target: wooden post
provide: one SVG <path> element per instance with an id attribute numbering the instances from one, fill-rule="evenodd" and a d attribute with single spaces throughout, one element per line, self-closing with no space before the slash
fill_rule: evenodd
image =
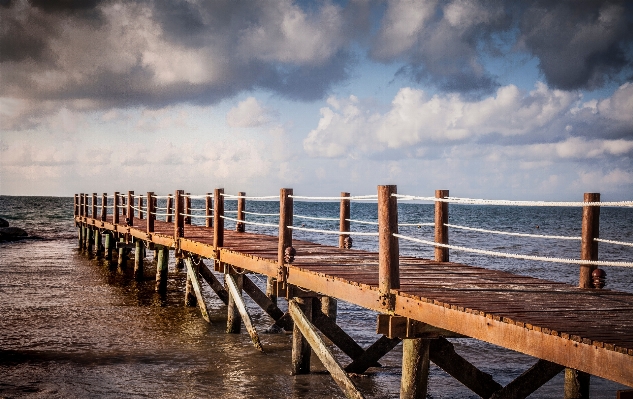
<path id="1" fill-rule="evenodd" d="M 251 321 L 242 297 L 242 283 L 245 277 L 243 274 L 239 274 L 239 278 L 240 282 L 236 281 L 232 274 L 225 274 L 226 281 L 225 282 L 229 292 L 230 298 L 234 298 L 234 302 L 233 307 L 237 308 L 238 312 L 242 319 L 254 345 L 259 351 L 264 352 L 263 348 L 259 339 L 259 337 Z"/>
<path id="2" fill-rule="evenodd" d="M 205 226 L 209 228 L 213 226 L 213 220 L 211 216 L 213 215 L 212 204 L 213 198 L 211 193 L 207 193 L 205 199 Z"/>
<path id="3" fill-rule="evenodd" d="M 74 215 L 75 217 L 79 216 L 79 196 L 78 194 L 74 194 Z"/>
<path id="4" fill-rule="evenodd" d="M 119 192 L 114 192 L 113 207 L 113 223 L 118 225 L 119 221 Z"/>
<path id="5" fill-rule="evenodd" d="M 292 356 L 291 375 L 307 374 L 310 373 L 310 365 L 311 349 L 309 343 L 303 335 L 297 323 L 295 323 L 293 329 L 292 352 Z M 312 318 L 312 304 L 313 298 L 305 297 L 307 298 L 293 298 L 293 301 L 298 305 L 308 321 L 311 322 Z"/>
<path id="6" fill-rule="evenodd" d="M 122 246 L 119 249 L 117 263 L 118 267 L 122 270 L 126 269 L 127 263 L 127 249 Z M 125 243 L 125 239 L 122 235 L 119 240 L 119 242 L 124 243 Z"/>
<path id="7" fill-rule="evenodd" d="M 241 323 L 242 321 L 239 310 L 237 307 L 237 303 L 240 299 L 242 295 L 243 283 L 243 274 L 235 273 L 234 268 L 230 266 L 229 273 L 225 274 L 225 283 L 232 278 L 236 286 L 236 293 L 240 298 L 236 299 L 232 290 L 229 290 L 229 299 L 227 313 L 227 322 L 226 333 L 240 333 L 241 329 Z"/>
<path id="8" fill-rule="evenodd" d="M 107 217 L 107 193 L 103 193 L 102 195 L 101 208 L 101 218 L 100 216 L 101 221 L 106 221 Z"/>
<path id="9" fill-rule="evenodd" d="M 185 216 L 184 217 L 184 223 L 190 225 L 191 223 L 191 216 L 187 216 L 191 214 L 191 194 L 189 193 L 185 193 L 184 198 L 184 209 L 183 213 L 187 215 Z"/>
<path id="10" fill-rule="evenodd" d="M 121 195 L 120 198 L 121 202 L 121 206 L 122 214 L 123 216 L 127 216 L 127 207 L 125 206 L 126 204 L 126 197 L 123 195 Z"/>
<path id="11" fill-rule="evenodd" d="M 209 323 L 211 323 L 206 304 L 202 295 L 202 290 L 200 284 L 199 275 L 199 271 L 201 267 L 205 267 L 201 259 L 198 259 L 196 265 L 189 256 L 185 261 L 187 269 L 188 280 L 191 284 L 191 288 L 193 289 L 195 296 L 195 302 L 199 307 L 203 318 Z"/>
<path id="12" fill-rule="evenodd" d="M 341 192 L 340 209 L 340 223 L 339 221 L 340 228 L 340 232 L 350 232 L 350 199 L 343 199 L 346 197 L 350 197 L 350 192 Z M 339 248 L 345 248 L 345 239 L 350 235 L 339 235 Z"/>
<path id="13" fill-rule="evenodd" d="M 134 278 L 137 280 L 142 280 L 144 273 L 143 267 L 144 249 L 144 244 L 142 240 L 135 238 L 135 248 L 134 271 Z"/>
<path id="14" fill-rule="evenodd" d="M 214 195 L 213 199 L 214 203 L 213 209 L 214 221 L 213 246 L 217 248 L 221 247 L 225 244 L 223 243 L 224 233 L 224 196 L 221 194 L 224 194 L 224 188 L 219 188 L 214 190 Z"/>
<path id="15" fill-rule="evenodd" d="M 174 240 L 184 236 L 184 219 L 182 214 L 183 212 L 184 204 L 182 194 L 185 192 L 182 190 L 176 190 L 174 196 Z"/>
<path id="16" fill-rule="evenodd" d="M 83 204 L 84 200 L 84 195 L 85 194 L 81 193 L 79 195 L 79 216 L 82 217 L 84 216 L 83 211 L 84 213 L 84 208 Z"/>
<path id="17" fill-rule="evenodd" d="M 278 263 L 277 286 L 281 285 L 284 289 L 286 287 L 286 283 L 285 252 L 286 248 L 292 247 L 292 230 L 287 226 L 292 226 L 293 222 L 293 199 L 289 196 L 293 195 L 293 188 L 282 188 L 280 191 L 280 212 L 279 221 L 278 244 Z"/>
<path id="18" fill-rule="evenodd" d="M 141 195 L 138 199 L 139 217 L 139 219 L 143 219 L 144 217 L 144 213 L 143 209 L 144 205 L 143 202 L 143 198 Z"/>
<path id="19" fill-rule="evenodd" d="M 133 206 L 134 202 L 134 191 L 128 191 L 126 207 L 127 209 L 126 213 L 127 217 L 127 222 L 128 226 L 133 226 L 134 218 L 134 210 Z"/>
<path id="20" fill-rule="evenodd" d="M 92 227 L 88 226 L 86 226 L 86 248 L 88 253 L 91 254 L 93 253 L 93 231 Z"/>
<path id="21" fill-rule="evenodd" d="M 172 221 L 172 215 L 171 217 L 172 211 L 172 198 L 171 194 L 168 194 L 166 201 L 166 216 L 165 220 L 167 223 L 171 223 Z"/>
<path id="22" fill-rule="evenodd" d="M 161 293 L 165 293 L 167 286 L 168 266 L 169 250 L 167 247 L 161 246 L 158 250 L 157 266 L 156 275 L 156 291 Z"/>
<path id="23" fill-rule="evenodd" d="M 418 338 L 414 339 L 403 339 L 403 349 L 402 372 L 400 394 L 400 399 L 425 399 L 427 394 L 429 367 L 429 349 L 430 339 L 425 339 Z"/>
<path id="24" fill-rule="evenodd" d="M 446 225 L 448 222 L 448 202 L 435 201 L 435 243 L 448 244 L 448 228 Z M 449 262 L 449 252 L 448 248 L 439 247 L 435 247 L 435 260 L 439 262 Z M 435 190 L 435 198 L 447 198 L 449 194 L 449 190 Z"/>
<path id="25" fill-rule="evenodd" d="M 102 240 L 101 233 L 99 229 L 100 228 L 95 227 L 94 230 L 94 236 L 95 254 L 99 259 L 102 255 Z"/>
<path id="26" fill-rule="evenodd" d="M 581 260 L 598 260 L 598 242 L 594 240 L 599 237 L 599 224 L 600 206 L 584 206 L 582 214 L 581 254 Z M 581 265 L 580 269 L 579 288 L 593 288 L 592 277 L 592 272 L 596 269 L 596 265 Z M 600 193 L 584 193 L 584 202 L 600 202 Z"/>
<path id="27" fill-rule="evenodd" d="M 156 216 L 156 203 L 153 192 L 147 192 L 147 212 L 146 227 L 146 231 L 149 235 L 154 232 L 154 228 Z"/>
<path id="28" fill-rule="evenodd" d="M 93 219 L 97 219 L 97 193 L 93 193 L 92 195 L 91 204 L 91 211 L 92 217 Z"/>
<path id="29" fill-rule="evenodd" d="M 569 368 L 565 368 L 565 375 L 564 398 L 567 399 L 589 399 L 590 374 Z"/>
<path id="30" fill-rule="evenodd" d="M 112 261 L 112 257 L 113 237 L 111 232 L 106 231 L 105 236 L 105 257 L 106 261 L 110 262 Z"/>
<path id="31" fill-rule="evenodd" d="M 399 250 L 398 239 L 392 235 L 398 233 L 397 198 L 391 195 L 397 193 L 397 188 L 394 184 L 393 185 L 378 186 L 378 212 L 379 234 L 379 289 L 381 296 L 382 305 L 388 310 L 393 310 L 394 300 L 390 290 L 400 288 L 399 273 Z"/>
<path id="32" fill-rule="evenodd" d="M 236 219 L 239 220 L 245 220 L 245 213 L 244 215 L 245 207 L 245 198 L 244 198 L 246 194 L 245 192 L 238 192 L 237 207 L 237 215 Z M 239 232 L 245 232 L 245 225 L 244 223 L 236 222 L 236 231 Z"/>

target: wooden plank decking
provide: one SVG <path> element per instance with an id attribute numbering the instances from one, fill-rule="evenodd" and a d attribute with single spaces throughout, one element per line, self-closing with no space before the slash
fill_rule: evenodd
<path id="1" fill-rule="evenodd" d="M 608 290 L 582 289 L 565 284 L 455 263 L 440 262 L 410 257 L 400 257 L 400 289 L 391 291 L 395 294 L 395 314 L 408 317 L 440 328 L 488 342 L 624 384 L 633 387 L 633 294 Z M 386 311 L 378 290 L 378 253 L 327 246 L 299 240 L 292 240 L 297 253 L 294 261 L 288 268 L 288 283 L 380 312 Z M 185 225 L 184 238 L 179 239 L 178 245 L 181 250 L 216 259 L 234 266 L 273 277 L 277 275 L 278 237 L 224 230 L 224 247 L 213 248 L 213 228 Z M 133 227 L 113 224 L 109 215 L 106 222 L 84 217 L 76 217 L 77 221 L 115 232 L 128 233 L 137 238 L 175 248 L 174 224 L 156 221 L 154 233 L 145 233 L 145 220 L 135 218 Z"/>

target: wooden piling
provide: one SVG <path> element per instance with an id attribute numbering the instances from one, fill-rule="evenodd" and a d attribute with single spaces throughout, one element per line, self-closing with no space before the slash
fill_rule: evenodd
<path id="1" fill-rule="evenodd" d="M 185 258 L 185 263 L 187 267 L 187 272 L 185 290 L 185 306 L 194 307 L 198 305 L 197 297 L 195 291 L 195 282 L 194 280 L 198 274 L 198 270 L 197 266 L 193 264 L 189 258 Z M 190 265 L 192 269 L 191 272 L 189 271 Z"/>
<path id="2" fill-rule="evenodd" d="M 287 227 L 293 225 L 293 200 L 291 196 L 293 195 L 293 188 L 282 188 L 280 191 L 280 212 L 279 221 L 278 244 L 278 263 L 277 286 L 282 285 L 285 289 L 287 274 L 285 264 L 285 252 L 286 248 L 292 247 L 292 229 Z"/>
<path id="3" fill-rule="evenodd" d="M 414 338 L 416 339 L 403 339 L 402 372 L 400 394 L 400 399 L 425 399 L 427 394 L 429 367 L 429 349 L 430 339 Z"/>
<path id="4" fill-rule="evenodd" d="M 168 266 L 169 250 L 167 247 L 161 246 L 158 250 L 157 264 L 156 277 L 156 291 L 160 293 L 165 293 L 167 288 Z"/>
<path id="5" fill-rule="evenodd" d="M 113 239 L 112 233 L 108 231 L 106 231 L 105 236 L 104 254 L 106 261 L 111 262 L 112 260 Z"/>
<path id="6" fill-rule="evenodd" d="M 127 249 L 122 246 L 118 248 L 118 254 L 117 265 L 119 269 L 123 270 L 126 268 L 127 264 Z M 125 239 L 122 235 L 119 239 L 119 242 L 124 243 L 125 243 Z"/>
<path id="7" fill-rule="evenodd" d="M 89 254 L 93 254 L 94 250 L 94 242 L 93 231 L 92 227 L 87 226 L 86 229 L 86 250 Z"/>
<path id="8" fill-rule="evenodd" d="M 245 220 L 245 213 L 244 215 L 245 207 L 245 198 L 244 198 L 246 194 L 245 192 L 238 192 L 237 207 L 237 215 L 236 219 L 241 221 Z M 240 222 L 236 222 L 236 231 L 239 232 L 245 232 L 245 224 Z"/>
<path id="9" fill-rule="evenodd" d="M 79 196 L 78 194 L 74 194 L 74 205 L 73 207 L 74 211 L 74 215 L 75 217 L 79 216 Z"/>
<path id="10" fill-rule="evenodd" d="M 224 246 L 223 238 L 224 240 L 224 188 L 218 188 L 214 190 L 213 201 L 213 213 L 214 217 L 213 230 L 214 234 L 213 241 L 213 246 L 217 248 Z"/>
<path id="11" fill-rule="evenodd" d="M 184 198 L 184 209 L 183 213 L 187 216 L 184 216 L 184 223 L 190 225 L 191 225 L 191 216 L 189 216 L 191 213 L 191 193 L 185 193 Z"/>
<path id="12" fill-rule="evenodd" d="M 590 375 L 584 372 L 568 368 L 566 368 L 565 371 L 564 399 L 589 399 Z"/>
<path id="13" fill-rule="evenodd" d="M 581 252 L 581 260 L 598 260 L 598 242 L 594 240 L 599 237 L 599 224 L 600 206 L 584 206 L 582 214 Z M 580 265 L 579 288 L 593 288 L 592 276 L 592 272 L 596 269 L 596 265 Z M 584 193 L 584 202 L 600 202 L 600 193 Z"/>
<path id="14" fill-rule="evenodd" d="M 118 225 L 119 221 L 119 192 L 114 192 L 113 207 L 113 223 Z"/>
<path id="15" fill-rule="evenodd" d="M 448 226 L 445 225 L 448 223 L 448 202 L 439 201 L 435 201 L 435 243 L 448 244 L 449 241 L 448 236 Z M 435 260 L 439 262 L 449 262 L 449 249 L 447 248 L 435 246 Z M 435 190 L 435 198 L 447 198 L 449 195 L 449 190 Z"/>
<path id="16" fill-rule="evenodd" d="M 120 196 L 121 204 L 122 216 L 127 216 L 128 212 L 127 214 L 126 200 L 126 197 L 123 195 Z"/>
<path id="17" fill-rule="evenodd" d="M 230 266 L 228 274 L 225 274 L 225 282 L 228 282 L 232 277 L 236 289 L 234 293 L 240 297 L 236 300 L 233 290 L 229 290 L 229 300 L 227 310 L 227 322 L 226 333 L 240 333 L 242 319 L 236 302 L 239 301 L 242 295 L 243 285 L 243 275 L 239 273 L 236 273 L 234 268 Z"/>
<path id="18" fill-rule="evenodd" d="M 146 231 L 149 235 L 154 232 L 154 228 L 156 216 L 156 199 L 153 192 L 147 192 L 147 212 L 146 227 Z"/>
<path id="19" fill-rule="evenodd" d="M 293 328 L 292 351 L 291 375 L 307 374 L 310 373 L 310 367 L 311 349 L 309 343 L 303 335 L 299 326 L 295 323 Z M 308 322 L 311 322 L 312 316 L 312 305 L 313 298 L 305 297 L 307 298 L 294 298 L 291 300 L 298 305 Z"/>
<path id="20" fill-rule="evenodd" d="M 187 269 L 187 276 L 195 295 L 195 303 L 199 306 L 202 316 L 207 323 L 211 323 L 207 308 L 206 303 L 202 294 L 202 289 L 200 283 L 199 275 L 199 270 L 204 267 L 205 267 L 201 259 L 194 256 L 198 260 L 194 263 L 191 257 L 186 258 L 185 262 Z"/>
<path id="21" fill-rule="evenodd" d="M 133 206 L 134 202 L 134 191 L 128 191 L 126 206 L 126 211 L 127 219 L 126 221 L 128 226 L 133 226 L 134 216 L 134 210 Z"/>
<path id="22" fill-rule="evenodd" d="M 172 215 L 171 217 L 172 211 L 172 205 L 173 199 L 171 194 L 168 194 L 166 201 L 166 215 L 165 220 L 167 223 L 171 223 L 172 221 Z"/>
<path id="23" fill-rule="evenodd" d="M 346 197 L 350 197 L 350 192 L 341 192 L 340 209 L 339 225 L 340 227 L 339 232 L 350 232 L 350 221 L 349 221 L 351 213 L 350 212 L 351 204 L 349 199 L 343 199 Z M 345 248 L 345 239 L 350 236 L 341 234 L 339 237 L 339 248 Z"/>
<path id="24" fill-rule="evenodd" d="M 235 277 L 238 276 L 233 274 L 225 274 L 226 283 L 230 296 L 234 301 L 233 305 L 237 310 L 249 334 L 254 345 L 260 352 L 264 352 L 263 348 L 259 339 L 259 337 L 252 323 L 243 300 L 242 293 L 242 283 L 245 278 L 243 274 L 238 274 L 240 282 L 236 281 Z M 227 324 L 227 333 L 229 328 Z"/>
<path id="25" fill-rule="evenodd" d="M 393 300 L 391 290 L 400 288 L 399 273 L 399 250 L 398 239 L 392 235 L 398 233 L 397 199 L 392 194 L 397 194 L 397 188 L 394 184 L 393 185 L 378 186 L 378 206 L 379 240 L 379 289 L 381 296 L 382 305 L 388 310 L 393 310 Z"/>
<path id="26" fill-rule="evenodd" d="M 213 226 L 213 221 L 212 214 L 213 216 L 212 204 L 213 198 L 211 193 L 206 193 L 205 200 L 205 226 L 209 228 Z"/>
<path id="27" fill-rule="evenodd" d="M 95 226 L 94 232 L 94 236 L 95 254 L 100 259 L 103 253 L 102 248 L 102 242 L 101 231 L 97 228 Z"/>
<path id="28" fill-rule="evenodd" d="M 135 248 L 134 271 L 134 278 L 137 280 L 142 280 L 144 275 L 143 265 L 144 251 L 144 245 L 143 241 L 139 239 L 135 239 Z"/>
<path id="29" fill-rule="evenodd" d="M 101 211 L 100 220 L 105 222 L 107 218 L 107 193 L 103 193 L 102 195 L 101 206 Z"/>

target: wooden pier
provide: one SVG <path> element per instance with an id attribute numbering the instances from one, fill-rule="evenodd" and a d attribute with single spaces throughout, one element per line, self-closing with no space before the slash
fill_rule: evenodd
<path id="1" fill-rule="evenodd" d="M 334 247 L 293 239 L 293 192 L 289 188 L 280 190 L 278 236 L 272 236 L 247 232 L 245 193 L 226 198 L 221 188 L 205 197 L 205 225 L 191 225 L 191 197 L 180 190 L 168 198 L 164 218 L 156 209 L 156 196 L 151 192 L 141 196 L 115 193 L 111 201 L 103 194 L 99 208 L 97 195 L 75 194 L 75 220 L 80 232 L 80 247 L 112 261 L 112 251 L 118 249 L 118 261 L 123 267 L 133 248 L 135 276 L 142 276 L 144 250 L 156 250 L 156 290 L 166 290 L 168 251 L 173 251 L 177 265 L 187 269 L 186 304 L 200 307 L 201 315 L 208 321 L 208 313 L 200 285 L 204 280 L 228 306 L 229 320 L 226 332 L 239 332 L 243 321 L 256 348 L 264 351 L 241 298 L 245 292 L 267 313 L 278 328 L 293 332 L 292 370 L 294 374 L 309 373 L 311 348 L 348 397 L 363 397 L 347 373 L 364 373 L 399 343 L 404 342 L 401 398 L 426 398 L 429 362 L 434 363 L 482 398 L 524 398 L 565 369 L 565 398 L 588 398 L 589 375 L 595 375 L 633 387 L 633 294 L 602 289 L 595 264 L 580 265 L 580 287 L 450 262 L 447 244 L 448 203 L 438 200 L 449 196 L 446 190 L 436 191 L 435 216 L 435 260 L 399 256 L 396 186 L 378 186 L 378 253 L 351 249 L 349 193 L 341 193 L 339 247 Z M 471 337 L 541 359 L 513 382 L 503 386 L 460 356 L 447 338 Z M 336 298 L 378 312 L 377 329 L 380 338 L 368 348 L 361 348 L 336 322 Z M 584 200 L 592 205 L 583 208 L 582 260 L 597 260 L 599 195 L 588 194 Z M 332 356 L 321 336 L 326 337 L 351 359 L 344 366 Z M 238 199 L 237 216 L 224 216 L 224 198 Z M 259 289 L 249 278 L 249 272 L 268 276 L 266 293 Z M 276 307 L 277 297 L 287 297 L 289 305 L 287 314 Z"/>

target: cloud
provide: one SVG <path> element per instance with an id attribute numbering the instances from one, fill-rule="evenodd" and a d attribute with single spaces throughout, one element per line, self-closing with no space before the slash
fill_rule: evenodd
<path id="1" fill-rule="evenodd" d="M 226 122 L 231 127 L 256 127 L 264 125 L 271 121 L 271 115 L 272 111 L 260 105 L 256 98 L 252 97 L 248 97 L 247 99 L 241 102 L 235 107 L 229 110 L 226 116 Z"/>

